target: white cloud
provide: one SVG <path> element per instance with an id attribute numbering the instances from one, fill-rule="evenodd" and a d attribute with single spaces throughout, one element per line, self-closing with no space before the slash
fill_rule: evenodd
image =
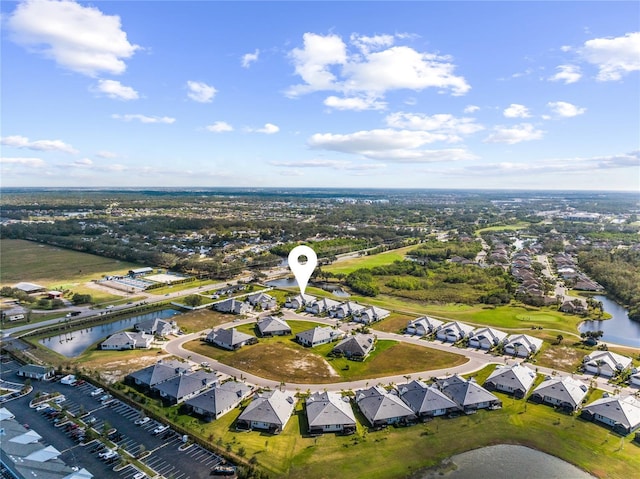
<path id="1" fill-rule="evenodd" d="M 578 107 L 570 103 L 562 101 L 556 102 L 550 102 L 546 104 L 552 111 L 555 115 L 563 118 L 574 117 L 582 114 L 586 112 L 586 108 Z"/>
<path id="2" fill-rule="evenodd" d="M 233 131 L 233 127 L 229 124 L 227 122 L 221 121 L 217 121 L 211 125 L 205 126 L 208 131 L 216 133 L 229 132 Z"/>
<path id="3" fill-rule="evenodd" d="M 350 134 L 314 134 L 308 141 L 310 148 L 321 149 L 359 155 L 370 159 L 412 163 L 466 159 L 475 159 L 474 155 L 463 149 L 421 150 L 420 147 L 438 141 L 447 141 L 448 135 L 439 133 L 432 133 L 425 131 L 396 130 L 391 129 L 380 129 L 376 130 L 361 131 Z"/>
<path id="4" fill-rule="evenodd" d="M 420 114 L 399 112 L 388 115 L 386 118 L 387 125 L 394 128 L 437 132 L 446 136 L 446 141 L 452 142 L 461 141 L 460 135 L 469 135 L 484 129 L 482 125 L 477 124 L 473 118 L 457 118 L 449 114 L 436 114 L 431 116 Z"/>
<path id="5" fill-rule="evenodd" d="M 463 111 L 463 112 L 468 114 L 473 113 L 481 109 L 479 108 L 481 107 L 474 105 L 468 105 Z"/>
<path id="6" fill-rule="evenodd" d="M 121 28 L 120 17 L 113 15 L 105 15 L 96 7 L 86 7 L 72 1 L 29 0 L 20 3 L 8 18 L 7 25 L 12 40 L 16 43 L 53 60 L 63 68 L 93 77 L 101 73 L 120 74 L 127 70 L 124 60 L 131 57 L 140 47 L 129 42 L 126 34 Z"/>
<path id="7" fill-rule="evenodd" d="M 334 96 L 329 96 L 323 101 L 326 106 L 340 110 L 352 110 L 356 111 L 371 110 L 381 110 L 386 108 L 386 102 L 378 101 L 374 98 L 353 97 L 347 98 L 341 98 Z"/>
<path id="8" fill-rule="evenodd" d="M 19 157 L 15 158 L 9 157 L 0 157 L 0 164 L 5 165 L 14 165 L 25 166 L 31 168 L 41 168 L 46 166 L 46 163 L 42 159 L 38 158 L 31 158 Z"/>
<path id="9" fill-rule="evenodd" d="M 525 141 L 537 140 L 542 138 L 544 134 L 544 131 L 536 129 L 532 124 L 524 123 L 510 127 L 499 126 L 494 128 L 494 132 L 485 139 L 484 142 L 489 143 L 497 143 L 516 144 Z"/>
<path id="10" fill-rule="evenodd" d="M 124 100 L 135 100 L 139 98 L 138 92 L 131 87 L 122 85 L 119 81 L 111 80 L 99 80 L 97 85 L 94 89 L 95 92 L 104 93 L 110 98 Z"/>
<path id="11" fill-rule="evenodd" d="M 548 79 L 554 81 L 564 81 L 565 84 L 569 84 L 574 83 L 580 80 L 582 76 L 582 74 L 579 66 L 578 66 L 568 64 L 564 65 L 560 65 L 556 67 L 557 73 Z"/>
<path id="12" fill-rule="evenodd" d="M 94 163 L 91 159 L 87 158 L 82 158 L 84 159 L 79 159 L 73 162 L 70 166 L 71 166 L 79 168 L 88 168 L 92 167 Z"/>
<path id="13" fill-rule="evenodd" d="M 60 140 L 43 140 L 31 141 L 26 137 L 17 135 L 0 138 L 0 144 L 11 147 L 18 148 L 22 148 L 39 151 L 59 151 L 71 154 L 75 154 L 79 152 L 70 145 Z"/>
<path id="14" fill-rule="evenodd" d="M 621 79 L 623 75 L 633 71 L 640 71 L 640 32 L 633 32 L 620 37 L 610 38 L 598 38 L 586 41 L 580 51 L 581 54 L 586 61 L 598 67 L 599 71 L 597 76 L 597 80 L 602 81 L 613 81 Z"/>
<path id="15" fill-rule="evenodd" d="M 500 175 L 512 175 L 545 174 L 563 172 L 590 172 L 598 170 L 603 170 L 636 167 L 640 167 L 640 151 L 633 151 L 628 153 L 619 155 L 601 156 L 586 158 L 571 158 L 549 159 L 519 163 L 513 162 L 489 163 L 471 165 L 456 171 L 450 171 L 449 173 L 468 175 L 474 176 L 481 175 L 493 176 Z"/>
<path id="16" fill-rule="evenodd" d="M 242 56 L 241 63 L 244 68 L 249 68 L 251 64 L 252 63 L 256 62 L 259 58 L 260 50 L 256 49 L 254 53 L 248 53 Z"/>
<path id="17" fill-rule="evenodd" d="M 519 104 L 512 104 L 503 111 L 503 115 L 508 118 L 527 118 L 531 116 L 527 107 L 523 105 Z"/>
<path id="18" fill-rule="evenodd" d="M 167 117 L 150 116 L 139 114 L 128 114 L 122 115 L 118 114 L 114 114 L 110 116 L 114 119 L 123 121 L 128 122 L 135 120 L 139 121 L 142 123 L 156 123 L 171 124 L 175 122 L 175 118 Z"/>
<path id="19" fill-rule="evenodd" d="M 366 55 L 373 50 L 379 50 L 394 44 L 394 37 L 388 34 L 382 35 L 377 35 L 370 37 L 356 34 L 352 34 L 350 38 L 350 42 Z"/>
<path id="20" fill-rule="evenodd" d="M 259 133 L 270 134 L 274 134 L 278 132 L 279 132 L 280 128 L 276 125 L 270 123 L 266 123 L 263 128 L 253 130 L 251 130 Z"/>
<path id="21" fill-rule="evenodd" d="M 202 82 L 191 81 L 187 81 L 187 86 L 189 90 L 187 96 L 191 99 L 197 102 L 202 103 L 211 103 L 217 91 L 214 87 Z"/>
<path id="22" fill-rule="evenodd" d="M 334 91 L 343 93 L 346 97 L 363 96 L 370 98 L 382 98 L 388 90 L 409 89 L 417 91 L 429 88 L 448 90 L 454 95 L 464 95 L 470 88 L 464 78 L 454 74 L 455 67 L 448 56 L 419 52 L 407 46 L 392 46 L 394 37 L 387 35 L 368 37 L 355 34 L 351 36 L 351 51 L 340 36 L 331 34 L 325 36 L 306 32 L 303 37 L 303 47 L 294 49 L 289 53 L 295 68 L 295 73 L 300 76 L 304 83 L 291 86 L 286 93 L 293 97 L 316 91 Z"/>
<path id="23" fill-rule="evenodd" d="M 120 156 L 115 153 L 104 150 L 100 151 L 95 155 L 101 158 L 108 159 L 113 159 L 119 157 L 117 156 Z"/>

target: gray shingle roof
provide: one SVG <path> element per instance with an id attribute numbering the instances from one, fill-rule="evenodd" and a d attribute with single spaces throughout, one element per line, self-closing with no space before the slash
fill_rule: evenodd
<path id="1" fill-rule="evenodd" d="M 526 393 L 533 384 L 536 375 L 534 371 L 517 363 L 510 366 L 502 365 L 498 365 L 485 381 L 485 384 L 492 383 L 496 385 L 500 385 L 505 388 L 511 387 L 514 390 L 521 389 Z"/>
<path id="2" fill-rule="evenodd" d="M 190 370 L 190 366 L 186 363 L 173 360 L 161 361 L 146 368 L 133 372 L 128 376 L 147 386 L 153 386 L 180 374 Z"/>
<path id="3" fill-rule="evenodd" d="M 371 334 L 363 334 L 359 333 L 353 336 L 349 336 L 338 343 L 333 349 L 335 351 L 339 351 L 346 355 L 366 356 L 370 351 L 375 340 L 375 335 Z"/>
<path id="4" fill-rule="evenodd" d="M 270 316 L 266 316 L 257 323 L 258 329 L 262 335 L 267 334 L 273 334 L 277 333 L 286 332 L 291 333 L 291 327 L 283 320 L 277 317 Z"/>
<path id="5" fill-rule="evenodd" d="M 348 401 L 344 401 L 342 397 L 337 393 L 333 392 L 316 392 L 307 398 L 306 403 L 306 409 L 308 422 L 310 428 L 314 428 L 332 425 L 355 425 L 356 421 L 353 411 Z"/>
<path id="6" fill-rule="evenodd" d="M 340 334 L 340 332 L 335 330 L 331 326 L 322 327 L 318 326 L 311 329 L 300 332 L 296 336 L 299 340 L 303 340 L 311 344 L 319 343 L 319 342 L 331 340 L 334 335 Z"/>
<path id="7" fill-rule="evenodd" d="M 290 395 L 279 390 L 275 390 L 258 394 L 239 416 L 238 420 L 261 422 L 275 425 L 283 429 L 291 415 L 295 404 L 295 399 Z"/>
<path id="8" fill-rule="evenodd" d="M 375 386 L 365 390 L 356 391 L 355 396 L 358 406 L 363 414 L 372 425 L 378 422 L 385 422 L 390 419 L 396 418 L 409 417 L 414 415 L 413 411 L 396 395 L 389 393 L 383 388 L 379 386 Z"/>
<path id="9" fill-rule="evenodd" d="M 226 410 L 238 403 L 251 392 L 251 387 L 241 382 L 233 381 L 229 381 L 218 385 L 186 401 L 185 404 L 195 408 L 196 407 L 210 413 L 216 417 Z"/>
<path id="10" fill-rule="evenodd" d="M 186 396 L 209 387 L 214 384 L 217 380 L 216 374 L 202 371 L 197 371 L 191 374 L 179 375 L 161 383 L 154 387 L 155 390 L 171 398 L 178 400 Z"/>
<path id="11" fill-rule="evenodd" d="M 220 329 L 212 331 L 207 335 L 207 341 L 217 342 L 234 346 L 241 343 L 249 340 L 254 337 L 248 334 L 243 333 L 239 331 L 235 328 L 229 329 Z"/>
<path id="12" fill-rule="evenodd" d="M 640 401 L 632 396 L 621 398 L 617 396 L 613 396 L 599 399 L 584 407 L 582 410 L 608 418 L 622 425 L 629 430 L 633 430 L 640 427 Z"/>
<path id="13" fill-rule="evenodd" d="M 495 401 L 500 402 L 497 397 L 473 381 L 464 379 L 457 374 L 449 378 L 443 379 L 438 379 L 436 382 L 441 391 L 463 408 L 467 408 L 482 403 Z"/>
<path id="14" fill-rule="evenodd" d="M 538 394 L 542 397 L 546 396 L 560 401 L 572 405 L 574 409 L 578 406 L 587 394 L 588 388 L 584 383 L 567 376 L 563 378 L 551 378 L 544 381 L 532 392 Z"/>
<path id="15" fill-rule="evenodd" d="M 410 383 L 398 385 L 397 388 L 400 394 L 401 399 L 417 414 L 428 414 L 434 411 L 446 409 L 459 408 L 457 404 L 434 386 L 428 386 L 421 381 L 415 380 Z"/>

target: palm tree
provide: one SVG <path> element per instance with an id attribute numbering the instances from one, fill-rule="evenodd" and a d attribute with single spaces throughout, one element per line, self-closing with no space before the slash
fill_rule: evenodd
<path id="1" fill-rule="evenodd" d="M 564 338 L 562 334 L 558 334 L 556 338 L 557 342 L 557 344 L 561 344 Z"/>

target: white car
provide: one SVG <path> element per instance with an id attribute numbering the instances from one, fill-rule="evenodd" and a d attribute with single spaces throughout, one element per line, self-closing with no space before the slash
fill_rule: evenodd
<path id="1" fill-rule="evenodd" d="M 150 418 L 148 417 L 138 418 L 134 423 L 137 425 L 141 425 L 145 424 L 150 421 Z"/>
<path id="2" fill-rule="evenodd" d="M 105 391 L 101 388 L 98 388 L 91 392 L 90 395 L 93 397 L 95 397 L 99 395 Z"/>
<path id="3" fill-rule="evenodd" d="M 100 453 L 99 453 L 98 457 L 102 459 L 108 459 L 113 457 L 117 455 L 117 454 L 114 450 L 110 449 L 108 449 L 104 451 Z"/>
<path id="4" fill-rule="evenodd" d="M 147 478 L 146 474 L 143 472 L 137 472 L 133 477 L 133 479 L 143 479 Z"/>
<path id="5" fill-rule="evenodd" d="M 62 395 L 58 396 L 54 399 L 54 403 L 59 404 L 63 402 L 66 401 L 66 397 Z"/>
<path id="6" fill-rule="evenodd" d="M 156 435 L 161 434 L 161 433 L 166 431 L 170 427 L 167 425 L 159 425 L 151 432 Z"/>
<path id="7" fill-rule="evenodd" d="M 39 412 L 44 410 L 45 409 L 49 408 L 51 406 L 47 403 L 43 404 L 42 404 L 37 407 L 36 406 L 36 411 Z"/>

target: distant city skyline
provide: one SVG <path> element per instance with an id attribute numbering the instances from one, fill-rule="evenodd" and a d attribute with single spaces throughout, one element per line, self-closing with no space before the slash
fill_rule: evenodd
<path id="1" fill-rule="evenodd" d="M 0 3 L 2 26 L 2 74 L 0 144 L 1 187 L 289 187 L 515 189 L 640 191 L 640 3 L 632 2 L 226 2 L 30 0 Z"/>

